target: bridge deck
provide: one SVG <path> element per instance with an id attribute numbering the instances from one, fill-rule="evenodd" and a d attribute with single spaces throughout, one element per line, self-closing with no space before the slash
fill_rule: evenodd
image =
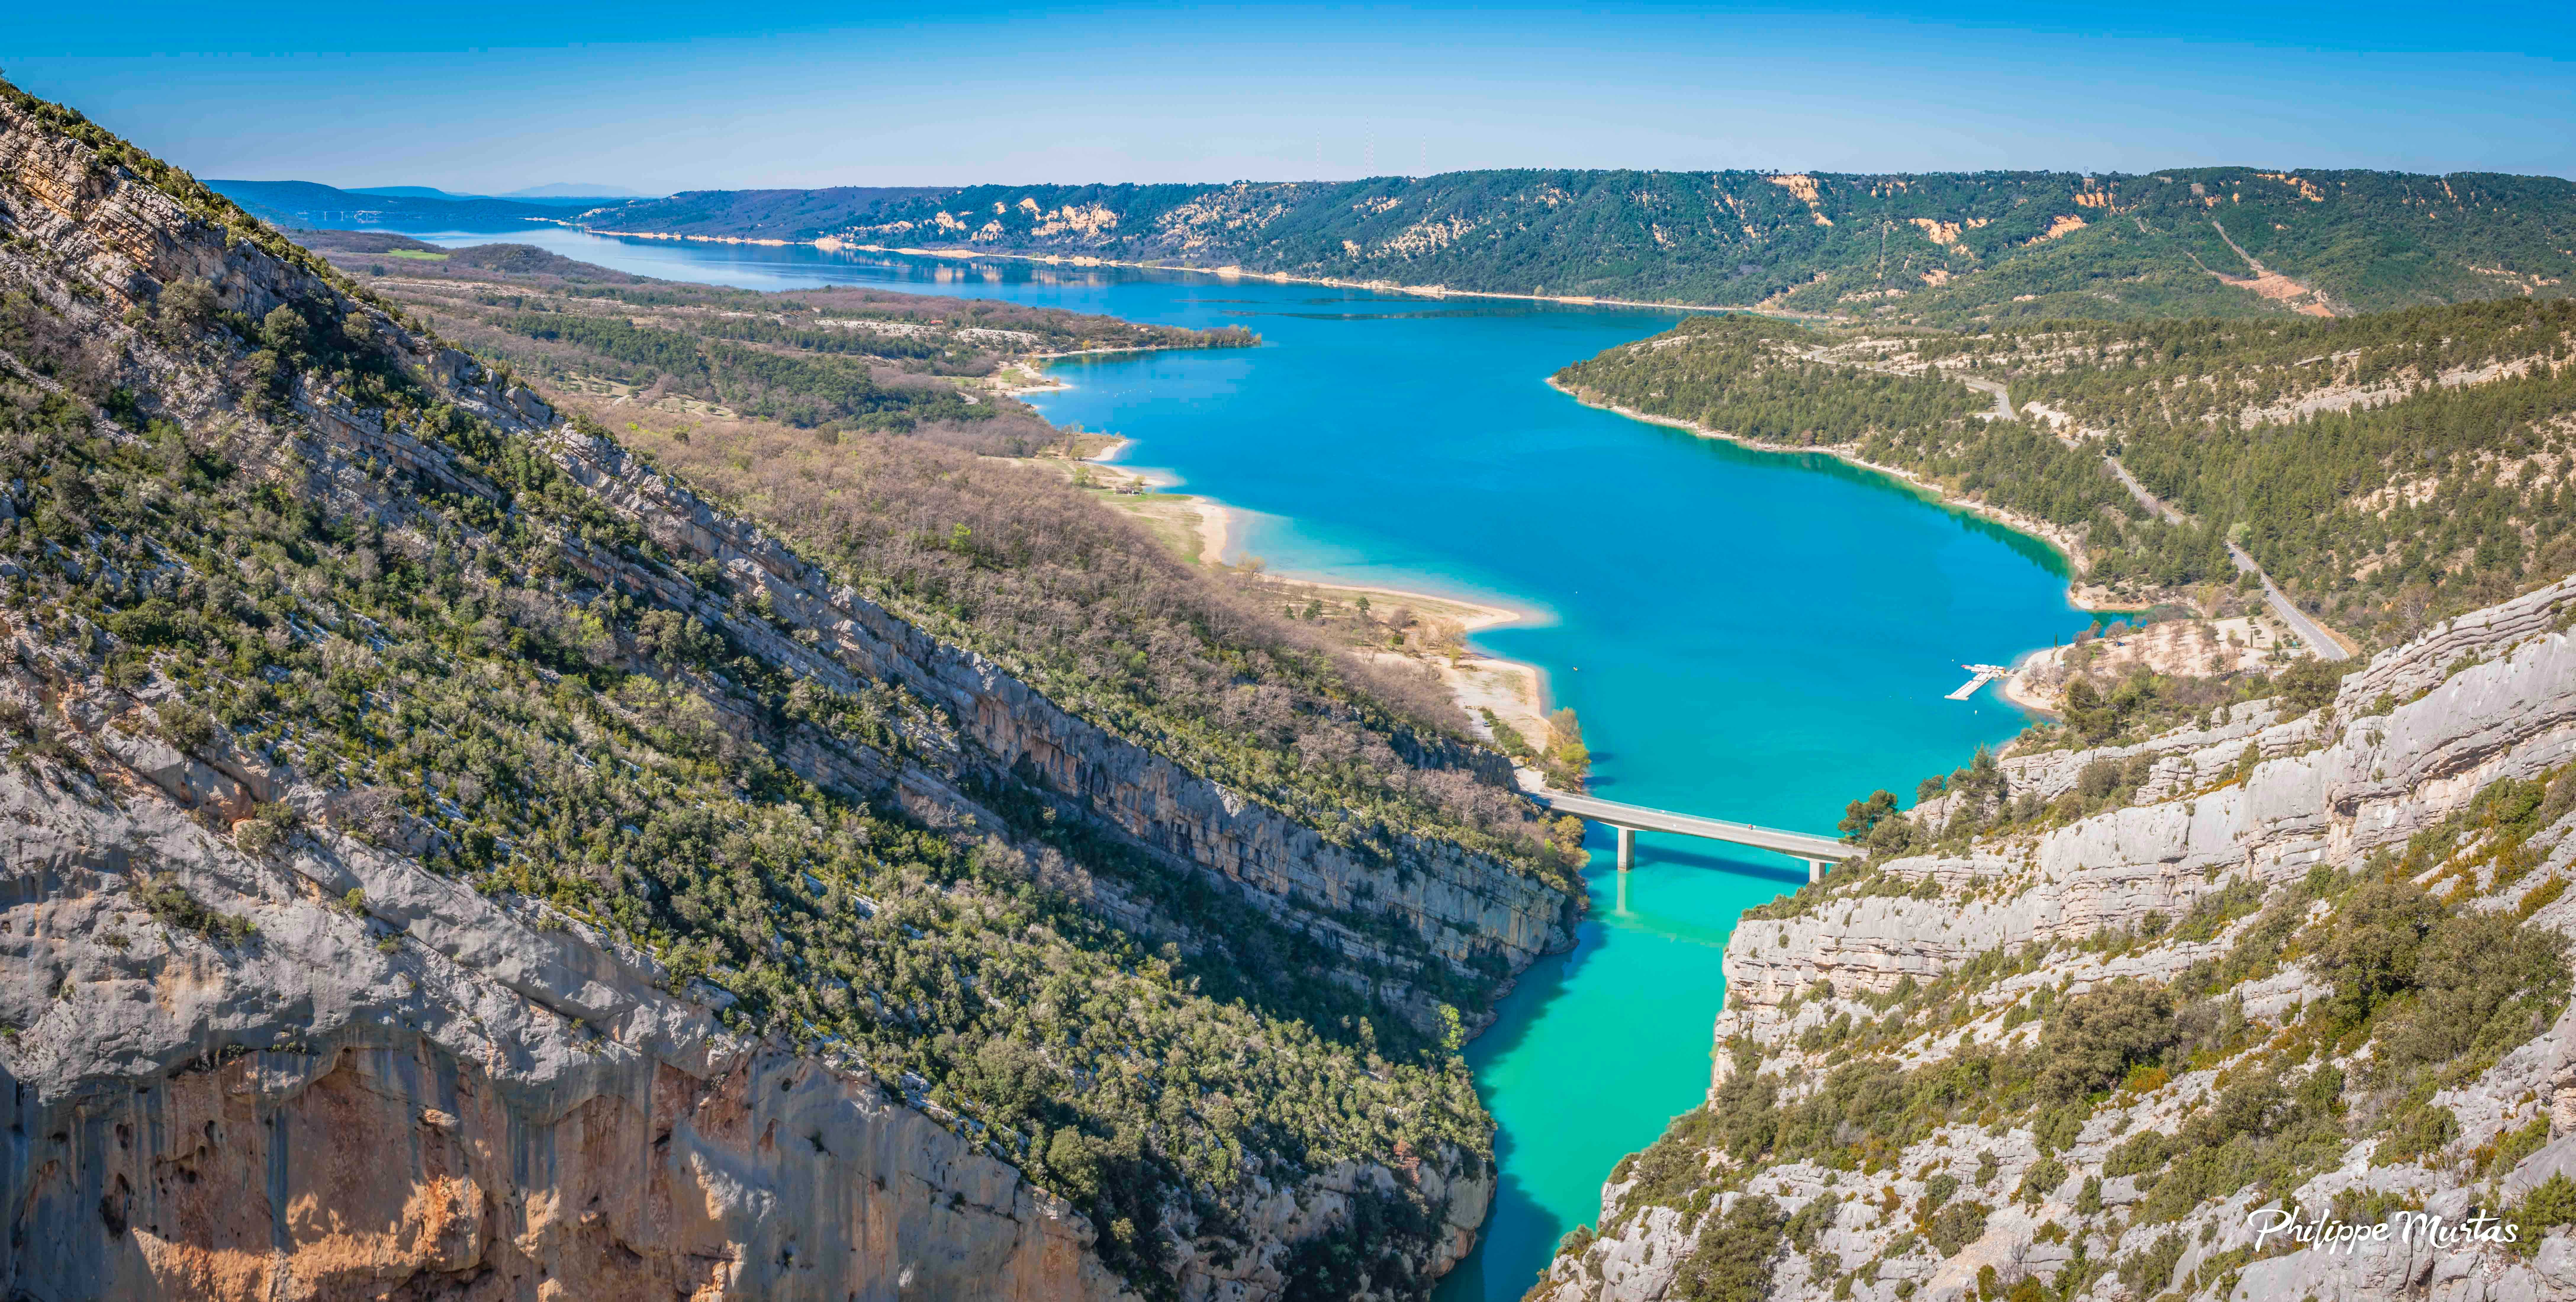
<path id="1" fill-rule="evenodd" d="M 1700 817 L 1551 790 L 1542 790 L 1531 794 L 1551 809 L 1615 827 L 1674 833 L 1759 848 L 1809 860 L 1842 861 L 1860 856 L 1861 849 L 1835 839 L 1742 823 Z"/>

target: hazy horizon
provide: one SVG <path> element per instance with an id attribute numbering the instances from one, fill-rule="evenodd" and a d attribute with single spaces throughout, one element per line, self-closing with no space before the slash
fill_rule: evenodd
<path id="1" fill-rule="evenodd" d="M 539 10 L 464 0 L 433 18 L 282 0 L 259 25 L 201 7 L 154 3 L 111 31 L 40 12 L 0 32 L 0 70 L 31 92 L 62 100 L 199 175 L 503 195 L 575 176 L 645 194 L 711 189 L 1348 179 L 1509 167 L 1877 173 L 2002 170 L 2127 173 L 2215 165 L 2576 176 L 2576 19 L 2562 9 L 2470 5 L 2428 23 L 2419 8 L 2295 3 L 2250 11 L 2205 2 L 2088 14 L 2016 1 L 1953 17 L 1873 4 L 1624 5 L 1577 14 L 1536 7 L 999 9 L 872 20 L 869 8 L 806 18 L 583 0 Z"/>

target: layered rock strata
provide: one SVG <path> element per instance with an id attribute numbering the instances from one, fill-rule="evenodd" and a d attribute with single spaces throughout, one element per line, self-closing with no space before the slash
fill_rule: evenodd
<path id="1" fill-rule="evenodd" d="M 2251 905 L 2219 913 L 2228 923 L 2188 937 L 2175 927 L 2200 903 L 2269 898 L 2316 873 L 2386 863 L 2502 782 L 2564 781 L 2576 748 L 2576 579 L 2443 624 L 2347 677 L 2331 707 L 2291 719 L 2265 701 L 2135 746 L 2005 759 L 2013 789 L 2061 795 L 2089 762 L 2152 754 L 2156 777 L 2131 803 L 2044 832 L 1983 836 L 1968 855 L 1900 858 L 1866 880 L 1747 916 L 1729 943 L 1712 1104 L 1744 1069 L 1777 1084 L 1784 1106 L 1812 1095 L 1852 1054 L 1826 1047 L 1917 991 L 1980 960 L 2000 973 L 1866 1061 L 1923 1071 L 2041 1044 L 2049 1004 L 2124 981 L 2169 983 L 2224 960 L 2256 924 Z M 2282 1199 L 2245 1190 L 2149 1209 L 2158 1162 L 2108 1172 L 2124 1143 L 2206 1119 L 2247 1056 L 2142 1078 L 2079 1111 L 2081 1127 L 2042 1137 L 2050 1113 L 1956 1123 L 1866 1162 L 1803 1160 L 1748 1167 L 1714 1149 L 1682 1157 L 1705 1174 L 1648 1188 L 1641 1163 L 1627 1162 L 1604 1188 L 1600 1228 L 1571 1240 L 1531 1296 L 1560 1302 L 1707 1297 L 1720 1221 L 1749 1196 L 1819 1213 L 1759 1265 L 1774 1298 L 1949 1302 L 2002 1295 L 2114 1299 L 2533 1299 L 2576 1296 L 2576 1237 L 2542 1223 L 2521 1246 L 2397 1240 L 2339 1254 L 2256 1237 L 2262 1208 L 2298 1207 L 2306 1217 L 2440 1216 L 2447 1225 L 2513 1205 L 2556 1173 L 2576 1174 L 2576 1009 L 2560 999 L 2543 1029 L 2492 1060 L 2472 1058 L 2420 1101 L 2377 1098 L 2362 1089 L 2376 1049 L 2347 1040 L 2293 1079 L 2341 1081 L 2356 1124 L 2348 1149 Z M 2501 913 L 2546 932 L 2576 936 L 2576 811 L 2481 859 L 2499 843 L 2476 831 L 2424 875 L 2463 910 Z M 2291 960 L 2224 993 L 2234 1055 L 2285 1043 L 2335 988 L 2293 949 Z M 2388 1111 L 2362 1126 L 2362 1110 L 2421 1106 L 2453 1118 L 2424 1152 L 2398 1156 Z M 1980 1208 L 1954 1251 L 1928 1246 L 1944 1198 Z"/>
<path id="2" fill-rule="evenodd" d="M 132 725 L 152 703 L 111 680 L 99 630 L 10 628 L 9 704 L 64 728 L 90 777 L 29 763 L 0 772 L 0 1195 L 9 1217 L 0 1291 L 21 1297 L 1111 1297 L 1129 1287 L 1101 1266 L 1087 1218 L 1022 1176 L 1005 1142 L 863 1063 L 728 1030 L 723 992 L 677 981 L 652 956 L 541 905 L 484 897 L 420 865 L 441 834 L 404 818 L 354 834 L 334 790 L 221 736 L 185 752 Z M 285 414 L 243 408 L 226 378 L 138 325 L 166 286 L 204 281 L 218 311 L 256 322 L 281 305 L 331 303 L 446 401 L 539 448 L 596 499 L 721 585 L 571 540 L 590 580 L 660 597 L 793 675 L 838 688 L 893 685 L 910 701 L 885 749 L 805 730 L 778 747 L 805 779 L 996 848 L 1141 933 L 1191 940 L 1184 927 L 1032 842 L 969 791 L 1014 783 L 1135 852 L 1236 894 L 1275 925 L 1324 939 L 1392 1008 L 1437 1025 L 1414 980 L 1432 964 L 1485 987 L 1567 940 L 1581 904 L 1498 861 L 1431 839 L 1408 840 L 1384 863 L 1062 709 L 985 658 L 943 643 L 848 590 L 780 542 L 559 419 L 537 396 L 340 292 L 271 235 L 186 206 L 105 147 L 48 127 L 16 100 L 0 104 L 0 284 L 90 334 L 150 415 L 233 430 L 248 456 L 304 473 L 336 510 L 403 516 L 363 468 L 386 468 L 446 494 L 491 494 L 472 470 L 314 381 L 297 383 Z M 1344 1228 L 1357 1201 L 1407 1190 L 1442 1214 L 1424 1233 L 1416 1275 L 1438 1275 L 1468 1249 L 1492 1192 L 1488 1163 L 1446 1150 L 1249 1179 L 1209 1237 L 1176 1242 L 1175 1287 L 1183 1298 L 1277 1296 L 1291 1247 Z M 278 854 L 247 852 L 228 829 L 263 805 L 296 810 L 307 829 Z M 1412 759 L 1508 781 L 1496 756 L 1422 739 Z M 14 381 L 56 393 L 48 373 L 0 350 Z M 204 927 L 176 926 L 148 905 L 182 897 Z M 727 717 L 746 736 L 776 722 Z"/>

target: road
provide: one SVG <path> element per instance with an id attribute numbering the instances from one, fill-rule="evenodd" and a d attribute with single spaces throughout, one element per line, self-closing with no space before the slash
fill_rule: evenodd
<path id="1" fill-rule="evenodd" d="M 1942 372 L 1943 376 L 1957 381 L 1976 391 L 1987 394 L 1996 400 L 1995 411 L 1980 414 L 1990 420 L 2018 420 L 2009 398 L 2007 386 L 2001 383 L 1947 372 Z"/>
<path id="2" fill-rule="evenodd" d="M 2294 604 L 2250 555 L 2231 540 L 2225 546 L 2238 572 L 2255 574 L 2263 586 L 2267 607 L 2323 660 L 2336 663 L 2351 658 L 2343 645 Z M 2102 459 L 2137 501 L 2172 524 L 2183 523 L 2183 515 L 2145 489 L 2116 457 L 2106 453 Z"/>
<path id="3" fill-rule="evenodd" d="M 2267 607 L 2323 660 L 2336 663 L 2350 658 L 2350 654 L 2336 638 L 2295 605 L 2253 558 L 2232 540 L 2226 545 L 2231 560 L 2239 571 L 2256 575 L 2263 586 Z M 2152 494 L 2112 455 L 2106 452 L 2103 461 L 2136 501 L 2166 521 L 2178 525 L 2184 522 L 2184 515 Z M 1987 419 L 2019 420 L 2010 402 L 2006 384 L 1949 372 L 1936 372 L 1996 399 L 1996 410 L 1979 414 Z M 1863 363 L 1864 368 L 1895 374 L 1910 374 L 1894 368 Z M 1811 360 L 1826 361 L 1823 349 L 1808 354 Z M 2247 261 L 2261 271 L 2261 266 L 2248 256 Z"/>
<path id="4" fill-rule="evenodd" d="M 2351 654 L 2332 636 L 2287 598 L 2271 579 L 2243 549 L 2232 541 L 2227 544 L 2228 553 L 2239 571 L 2256 575 L 2263 587 L 2267 604 L 2274 613 L 2309 645 L 2321 660 L 2335 663 L 2348 660 Z"/>

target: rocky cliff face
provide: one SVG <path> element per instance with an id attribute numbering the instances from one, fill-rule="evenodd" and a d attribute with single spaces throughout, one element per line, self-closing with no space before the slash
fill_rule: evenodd
<path id="1" fill-rule="evenodd" d="M 1025 776 L 1063 814 L 1098 820 L 1175 865 L 1187 865 L 1236 887 L 1258 907 L 1303 932 L 1325 938 L 1349 960 L 1385 974 L 1381 992 L 1431 1025 L 1434 1011 L 1412 998 L 1405 978 L 1433 960 L 1466 974 L 1480 958 L 1517 972 L 1539 955 L 1570 946 L 1575 909 L 1564 893 L 1452 846 L 1417 839 L 1392 861 L 1366 860 L 1315 831 L 1071 715 L 979 656 L 941 643 L 841 585 L 747 523 L 726 517 L 606 440 L 565 429 L 549 442 L 559 463 L 578 481 L 645 526 L 659 544 L 721 565 L 736 588 L 766 592 L 779 628 L 752 622 L 684 582 L 598 552 L 587 558 L 599 578 L 664 596 L 800 672 L 828 681 L 897 683 L 939 709 L 946 726 L 917 736 L 938 772 Z M 1156 931 L 1163 922 L 1129 902 L 1104 900 L 1137 930 Z M 1481 764 L 1497 784 L 1509 785 L 1509 764 L 1461 747 L 1456 761 Z M 1387 920 L 1414 943 L 1396 945 L 1350 924 L 1352 919 Z M 931 805 L 958 800 L 950 791 L 925 795 Z"/>
<path id="2" fill-rule="evenodd" d="M 655 1296 L 1107 1298 L 1126 1290 L 1090 1256 L 1091 1226 L 980 1145 L 953 1133 L 864 1070 L 726 1031 L 705 1005 L 668 994 L 656 963 L 539 907 L 506 905 L 360 844 L 309 845 L 282 864 L 247 859 L 168 801 L 131 789 L 93 803 L 13 777 L 0 783 L 10 898 L 0 942 L 0 1000 L 10 1024 L 0 1182 L 11 1209 L 8 1286 L 25 1297 Z M 256 926 L 255 947 L 157 923 L 126 887 L 144 869 L 164 870 L 205 907 Z"/>
<path id="3" fill-rule="evenodd" d="M 2291 719 L 2261 702 L 2132 748 L 2005 759 L 2011 790 L 2062 795 L 2089 762 L 2150 754 L 2153 776 L 2129 804 L 2058 825 L 1988 832 L 1965 855 L 1900 858 L 1747 915 L 1726 951 L 1729 992 L 1710 1101 L 1605 1185 L 1600 1229 L 1576 1234 L 1533 1295 L 1558 1301 L 1736 1297 L 1724 1281 L 1767 1277 L 1778 1298 L 2521 1298 L 2576 1296 L 2576 1204 L 2549 1177 L 2576 1168 L 2576 1022 L 2561 957 L 2517 968 L 2515 954 L 2558 954 L 2576 927 L 2576 809 L 2576 579 L 2443 625 L 2346 678 L 2332 707 Z M 2519 1243 L 2428 1243 L 2422 1232 L 2336 1253 L 2257 1233 L 2265 1207 L 2406 1231 L 2412 1214 L 2459 1224 L 2478 1208 L 2516 1223 Z M 2411 965 L 2445 934 L 2462 937 L 2456 973 Z M 2115 1007 L 2161 1029 L 2122 1042 L 2101 1020 Z M 2376 988 L 2354 953 L 2385 941 Z M 1934 824 L 1958 811 L 1938 801 L 1919 815 Z"/>
<path id="4" fill-rule="evenodd" d="M 36 1298 L 408 1296 L 1111 1297 L 1131 1289 L 1100 1257 L 1101 1227 L 1023 1173 L 1024 1143 L 934 1099 L 934 1083 L 872 1067 L 808 1027 L 793 1044 L 729 1012 L 733 999 L 592 921 L 424 867 L 456 847 L 429 821 L 362 805 L 318 750 L 214 734 L 175 742 L 184 664 L 135 656 L 92 620 L 51 604 L 0 627 L 15 658 L 0 690 L 22 742 L 0 783 L 0 1075 L 7 1079 L 0 1185 L 10 1220 L 0 1291 Z M 895 700 L 875 741 L 787 723 L 712 676 L 701 694 L 720 727 L 821 790 L 885 809 L 1076 898 L 1151 942 L 1197 943 L 1188 922 L 1027 834 L 1029 820 L 1062 821 L 1248 905 L 1257 925 L 1323 941 L 1346 958 L 1341 976 L 1420 1024 L 1438 1024 L 1417 980 L 1431 964 L 1485 988 L 1566 939 L 1580 904 L 1502 864 L 1425 837 L 1379 863 L 1064 710 L 978 656 L 944 645 L 851 591 L 771 537 L 556 417 L 535 395 L 325 283 L 316 268 L 160 166 L 12 94 L 0 110 L 0 291 L 86 345 L 37 358 L 0 350 L 0 379 L 59 407 L 84 383 L 125 396 L 80 419 L 121 456 L 146 457 L 145 419 L 217 438 L 256 473 L 311 486 L 329 514 L 429 534 L 429 498 L 509 518 L 491 468 L 356 400 L 350 374 L 294 378 L 273 405 L 242 398 L 261 360 L 172 339 L 170 287 L 202 281 L 212 294 L 197 310 L 255 324 L 280 307 L 327 305 L 357 351 L 381 350 L 440 400 L 547 459 L 604 523 L 640 529 L 660 559 L 566 530 L 563 577 L 699 620 L 774 672 L 829 693 Z M 1490 1198 L 1490 1162 L 1475 1151 L 1391 1151 L 1311 1168 L 1251 1162 L 1239 1183 L 1161 1206 L 1138 1234 L 1165 1242 L 1156 1293 L 1189 1297 L 1277 1297 L 1308 1246 L 1355 1230 L 1360 1204 L 1428 1207 L 1428 1219 L 1374 1244 L 1428 1280 L 1464 1254 Z M 11 593 L 164 592 L 191 580 L 190 567 L 33 519 L 25 484 L 0 497 L 0 526 L 42 544 L 0 567 Z M 1490 766 L 1493 758 L 1423 743 L 1423 763 Z M 322 634 L 281 623 L 275 646 Z"/>

